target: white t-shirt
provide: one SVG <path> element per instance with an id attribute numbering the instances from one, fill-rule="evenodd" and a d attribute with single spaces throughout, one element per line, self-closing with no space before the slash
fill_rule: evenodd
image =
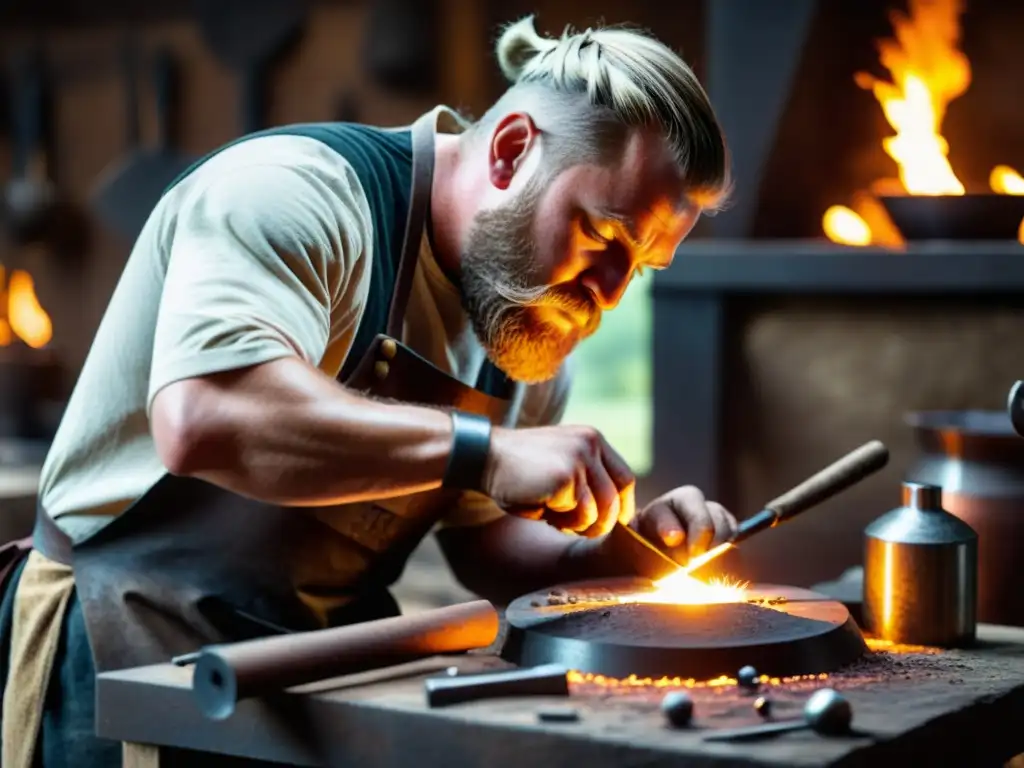
<path id="1" fill-rule="evenodd" d="M 341 369 L 359 325 L 370 282 L 373 223 L 363 186 L 346 158 L 319 141 L 303 136 L 271 135 L 240 142 L 214 155 L 163 197 L 135 245 L 101 323 L 42 472 L 40 495 L 42 506 L 76 542 L 99 529 L 140 497 L 165 474 L 149 430 L 148 410 L 156 393 L 173 382 L 297 355 L 334 378 Z M 438 267 L 425 237 L 406 314 L 403 342 L 444 371 L 466 383 L 473 384 L 486 357 L 461 306 L 458 292 Z M 566 365 L 556 379 L 524 389 L 512 418 L 519 427 L 558 422 L 568 397 L 569 376 Z M 493 520 L 503 513 L 480 494 L 466 494 L 443 522 L 447 525 L 476 525 Z M 441 130 L 459 131 L 455 120 L 445 120 Z"/>

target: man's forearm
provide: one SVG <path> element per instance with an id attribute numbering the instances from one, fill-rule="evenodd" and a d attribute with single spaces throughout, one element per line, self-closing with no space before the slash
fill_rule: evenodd
<path id="1" fill-rule="evenodd" d="M 504 603 L 531 591 L 571 581 L 626 575 L 621 566 L 610 560 L 601 548 L 599 539 L 588 539 L 561 533 L 545 523 L 508 516 L 482 526 L 444 529 L 437 536 L 452 571 L 466 588 L 492 601 Z"/>
<path id="2" fill-rule="evenodd" d="M 288 358 L 256 367 L 171 385 L 156 396 L 152 410 L 152 430 L 162 459 L 173 473 L 201 478 L 246 496 L 273 503 L 316 506 L 399 496 L 440 487 L 453 440 L 451 418 L 444 411 L 423 407 L 374 401 L 343 389 L 336 382 L 296 358 Z"/>

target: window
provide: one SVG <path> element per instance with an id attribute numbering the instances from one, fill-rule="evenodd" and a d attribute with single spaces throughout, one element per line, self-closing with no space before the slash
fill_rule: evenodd
<path id="1" fill-rule="evenodd" d="M 618 308 L 605 315 L 600 328 L 591 338 L 582 343 L 574 354 L 575 373 L 572 391 L 563 423 L 587 424 L 598 428 L 629 463 L 636 475 L 647 474 L 652 464 L 652 427 L 653 401 L 651 387 L 652 357 L 651 304 L 652 272 L 633 280 Z"/>

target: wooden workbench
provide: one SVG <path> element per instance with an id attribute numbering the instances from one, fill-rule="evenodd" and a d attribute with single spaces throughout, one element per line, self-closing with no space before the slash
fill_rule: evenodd
<path id="1" fill-rule="evenodd" d="M 200 765 L 200 754 L 163 749 L 167 747 L 301 766 L 416 766 L 420 768 L 518 768 L 529 767 L 616 768 L 620 766 L 872 766 L 904 765 L 996 767 L 1024 749 L 1024 629 L 985 626 L 977 649 L 927 654 L 876 654 L 827 680 L 800 680 L 763 688 L 773 698 L 778 718 L 797 713 L 809 691 L 828 684 L 842 691 L 853 704 L 855 737 L 827 738 L 803 731 L 752 743 L 706 743 L 700 737 L 710 729 L 757 723 L 751 697 L 732 686 L 693 689 L 696 721 L 685 731 L 667 728 L 658 708 L 663 689 L 604 686 L 593 681 L 577 683 L 571 699 L 529 698 L 484 701 L 433 710 L 425 706 L 423 678 L 455 663 L 464 672 L 504 666 L 494 656 L 467 656 L 432 659 L 392 670 L 343 678 L 293 689 L 274 701 L 242 701 L 233 717 L 219 723 L 204 718 L 191 699 L 191 669 L 168 664 L 103 674 L 98 683 L 98 728 L 100 735 L 126 742 L 126 768 L 161 765 Z M 574 723 L 540 723 L 537 709 L 553 705 L 577 707 L 581 719 Z"/>

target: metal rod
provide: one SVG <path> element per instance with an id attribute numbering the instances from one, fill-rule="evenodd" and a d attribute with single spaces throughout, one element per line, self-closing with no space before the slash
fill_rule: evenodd
<path id="1" fill-rule="evenodd" d="M 767 504 L 761 511 L 747 519 L 738 526 L 737 534 L 730 540 L 691 560 L 683 569 L 684 573 L 691 574 L 741 542 L 762 531 L 776 526 L 823 502 L 887 465 L 889 454 L 885 445 L 879 441 L 871 441 L 856 449 Z"/>

